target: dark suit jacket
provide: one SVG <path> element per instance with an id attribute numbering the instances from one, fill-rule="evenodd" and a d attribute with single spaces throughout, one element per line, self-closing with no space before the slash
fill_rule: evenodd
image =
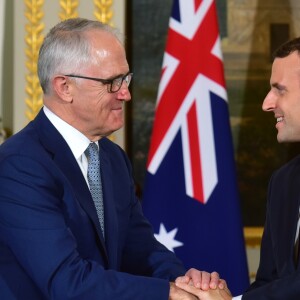
<path id="1" fill-rule="evenodd" d="M 300 300 L 300 271 L 299 264 L 296 265 L 294 259 L 294 245 L 298 219 L 300 200 L 300 155 L 274 173 L 270 181 L 268 194 L 267 213 L 265 227 L 261 247 L 260 265 L 257 274 L 256 280 L 242 298 L 244 300 L 266 300 L 264 299 L 296 300 Z"/>
<path id="2" fill-rule="evenodd" d="M 103 184 L 106 238 L 104 241 L 90 192 L 76 160 L 64 139 L 41 111 L 36 119 L 0 147 L 0 299 L 31 299 L 81 299 L 96 300 L 131 299 L 168 299 L 169 289 L 169 281 L 184 273 L 185 269 L 173 254 L 155 240 L 151 227 L 142 214 L 140 204 L 135 196 L 130 164 L 124 152 L 116 145 L 104 137 L 100 141 L 101 173 Z"/>

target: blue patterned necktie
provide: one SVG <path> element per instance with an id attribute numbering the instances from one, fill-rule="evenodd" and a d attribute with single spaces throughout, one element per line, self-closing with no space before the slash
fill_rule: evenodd
<path id="1" fill-rule="evenodd" d="M 104 210 L 103 199 L 102 186 L 100 170 L 100 164 L 98 146 L 94 143 L 90 143 L 88 147 L 85 151 L 85 155 L 87 156 L 88 162 L 88 169 L 87 176 L 89 184 L 91 194 L 95 205 L 102 232 L 104 237 Z"/>

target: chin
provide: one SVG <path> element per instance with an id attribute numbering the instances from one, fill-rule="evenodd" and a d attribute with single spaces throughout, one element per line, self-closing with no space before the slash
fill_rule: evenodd
<path id="1" fill-rule="evenodd" d="M 290 140 L 283 137 L 277 136 L 277 139 L 278 143 L 292 142 Z"/>
<path id="2" fill-rule="evenodd" d="M 115 123 L 114 130 L 115 131 L 119 130 L 120 129 L 124 126 L 124 121 L 122 120 L 124 119 L 120 120 L 119 121 Z"/>
<path id="3" fill-rule="evenodd" d="M 277 136 L 277 139 L 278 143 L 290 143 L 299 142 L 300 140 L 300 136 L 299 138 L 293 137 L 287 137 Z"/>
<path id="4" fill-rule="evenodd" d="M 105 135 L 106 136 L 108 136 L 112 134 L 117 131 L 123 127 L 123 122 L 122 125 L 118 126 L 116 126 L 113 128 L 112 128 L 108 131 L 107 132 Z"/>

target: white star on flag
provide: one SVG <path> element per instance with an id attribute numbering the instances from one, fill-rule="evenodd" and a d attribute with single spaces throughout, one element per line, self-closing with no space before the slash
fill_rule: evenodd
<path id="1" fill-rule="evenodd" d="M 159 232 L 158 234 L 154 234 L 155 238 L 166 247 L 171 251 L 174 252 L 174 248 L 179 247 L 184 245 L 182 242 L 175 240 L 175 236 L 178 230 L 178 228 L 175 228 L 169 232 L 168 233 L 163 223 L 161 223 L 160 226 Z"/>

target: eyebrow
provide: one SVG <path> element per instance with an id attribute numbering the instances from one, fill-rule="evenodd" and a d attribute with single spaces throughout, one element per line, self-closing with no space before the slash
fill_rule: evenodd
<path id="1" fill-rule="evenodd" d="M 286 90 L 286 87 L 285 86 L 278 83 L 274 83 L 270 85 L 272 86 L 271 87 L 275 88 L 279 90 Z"/>
<path id="2" fill-rule="evenodd" d="M 118 75 L 112 76 L 108 78 L 104 79 L 106 80 L 110 80 L 108 81 L 112 80 L 125 76 L 129 74 L 131 72 L 129 71 L 127 72 L 123 74 L 123 73 Z"/>

